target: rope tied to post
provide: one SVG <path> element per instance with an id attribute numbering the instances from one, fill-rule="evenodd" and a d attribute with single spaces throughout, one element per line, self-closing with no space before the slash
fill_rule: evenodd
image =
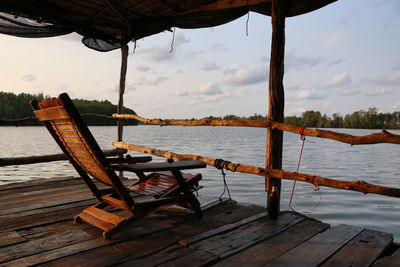
<path id="1" fill-rule="evenodd" d="M 214 165 L 216 168 L 221 170 L 222 178 L 223 176 L 224 189 L 219 198 L 221 200 L 223 195 L 227 192 L 230 200 L 231 198 L 232 200 L 228 186 L 226 182 L 226 174 L 224 171 L 224 169 L 234 172 L 236 172 L 236 171 L 240 164 L 236 164 L 236 165 L 233 170 L 229 168 L 230 161 L 226 161 L 222 159 L 215 159 L 214 164 Z"/>
<path id="2" fill-rule="evenodd" d="M 319 186 L 315 181 L 316 176 L 314 175 L 313 174 L 312 179 L 311 183 L 316 187 L 312 190 L 315 191 L 319 191 L 320 190 Z"/>
<path id="3" fill-rule="evenodd" d="M 299 171 L 299 169 L 301 161 L 303 151 L 304 147 L 304 144 L 306 139 L 304 135 L 304 131 L 305 127 L 301 127 L 299 134 L 300 134 L 300 139 L 302 140 L 302 144 L 299 159 L 297 169 L 297 174 Z M 289 207 L 293 210 L 294 210 L 291 205 L 294 193 L 296 182 L 296 180 L 294 180 L 293 186 L 291 194 L 291 197 L 289 203 Z"/>

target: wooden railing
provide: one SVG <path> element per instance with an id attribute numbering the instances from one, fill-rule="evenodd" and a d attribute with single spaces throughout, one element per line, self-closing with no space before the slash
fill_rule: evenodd
<path id="1" fill-rule="evenodd" d="M 300 134 L 301 127 L 270 121 L 232 120 L 212 120 L 208 119 L 196 120 L 171 120 L 149 119 L 144 118 L 137 115 L 127 114 L 113 114 L 113 117 L 117 118 L 132 119 L 139 121 L 147 125 L 154 125 L 167 126 L 171 125 L 180 126 L 225 126 L 248 127 L 269 128 Z M 316 129 L 309 129 L 305 128 L 303 131 L 303 135 L 307 136 L 331 139 L 337 141 L 353 145 L 387 143 L 400 144 L 400 135 L 392 134 L 384 130 L 380 133 L 376 133 L 365 136 L 354 136 L 349 134 L 334 132 L 335 131 Z"/>
<path id="2" fill-rule="evenodd" d="M 225 169 L 245 173 L 274 178 L 294 180 L 305 182 L 318 186 L 324 186 L 333 188 L 357 191 L 365 194 L 370 193 L 379 194 L 394 197 L 400 197 L 400 189 L 396 188 L 370 184 L 364 181 L 346 181 L 318 176 L 300 173 L 274 169 L 269 169 L 253 166 L 235 163 L 227 161 L 226 164 L 221 164 Z M 113 116 L 119 118 L 134 119 L 147 124 L 165 126 L 169 125 L 192 126 L 230 126 L 271 128 L 299 134 L 302 128 L 296 126 L 270 121 L 227 120 L 210 120 L 206 119 L 200 120 L 170 120 L 148 119 L 136 115 L 124 114 L 114 114 Z M 353 145 L 387 143 L 400 144 L 400 135 L 393 134 L 385 131 L 364 136 L 356 136 L 327 130 L 315 129 L 303 129 L 303 135 L 330 139 Z M 211 166 L 215 166 L 216 159 L 211 158 L 198 155 L 178 154 L 153 148 L 120 142 L 113 142 L 114 147 L 145 153 L 176 160 L 200 160 Z"/>
<path id="3" fill-rule="evenodd" d="M 41 155 L 37 156 L 19 157 L 0 158 L 0 167 L 15 165 L 33 164 L 40 163 L 56 161 L 67 160 L 67 158 L 63 152 L 59 154 Z M 117 156 L 125 154 L 128 151 L 124 149 L 120 149 L 116 148 L 118 149 L 103 150 L 103 154 L 104 153 L 106 157 Z"/>
<path id="4" fill-rule="evenodd" d="M 38 121 L 37 117 L 33 116 L 32 117 L 28 117 L 16 119 L 1 119 L 0 117 L 0 125 L 11 125 L 18 126 L 22 123 L 27 122 L 38 122 Z M 84 113 L 80 115 L 84 118 L 87 117 L 89 117 L 101 119 L 118 121 L 120 119 L 115 117 L 101 114 L 89 113 Z"/>

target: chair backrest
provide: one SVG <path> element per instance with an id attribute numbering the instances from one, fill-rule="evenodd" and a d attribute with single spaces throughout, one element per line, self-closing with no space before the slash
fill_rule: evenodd
<path id="1" fill-rule="evenodd" d="M 84 171 L 91 176 L 105 184 L 115 188 L 119 195 L 128 202 L 132 201 L 125 189 L 120 180 L 114 171 L 110 170 L 106 159 L 102 151 L 67 94 L 63 93 L 57 98 L 46 99 L 39 102 L 35 101 L 31 101 L 31 105 L 37 118 L 42 121 L 63 151 L 69 158 L 80 175 Z"/>

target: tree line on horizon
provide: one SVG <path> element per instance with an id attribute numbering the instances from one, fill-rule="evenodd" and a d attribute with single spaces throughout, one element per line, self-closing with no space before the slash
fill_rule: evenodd
<path id="1" fill-rule="evenodd" d="M 323 115 L 318 111 L 310 110 L 303 112 L 301 116 L 287 116 L 283 119 L 285 123 L 301 127 L 318 128 L 349 128 L 372 129 L 400 129 L 400 111 L 389 113 L 379 113 L 376 107 L 371 107 L 366 110 L 360 110 L 344 116 L 336 112 L 330 117 L 325 114 Z M 33 112 L 29 104 L 31 100 L 35 99 L 39 101 L 49 97 L 42 93 L 38 94 L 32 94 L 22 93 L 18 94 L 0 91 L 0 119 L 17 119 L 34 116 Z M 106 100 L 100 101 L 94 100 L 72 99 L 73 102 L 80 113 L 92 113 L 110 116 L 117 111 L 117 106 Z M 227 120 L 243 120 L 264 121 L 268 117 L 258 114 L 247 117 L 242 117 L 234 115 L 228 115 L 221 117 L 210 116 L 206 119 Z M 116 121 L 102 119 L 85 117 L 84 120 L 89 125 L 116 125 Z M 125 120 L 124 125 L 136 125 L 139 123 L 134 120 Z M 131 109 L 124 107 L 122 113 L 129 114 L 137 114 Z M 41 125 L 39 122 L 29 121 L 19 125 Z"/>
<path id="2" fill-rule="evenodd" d="M 32 94 L 24 93 L 16 94 L 8 92 L 4 92 L 0 91 L 0 119 L 19 119 L 34 116 L 32 109 L 29 104 L 30 101 L 35 99 L 39 101 L 50 97 L 42 93 L 38 94 Z M 109 116 L 116 112 L 117 106 L 106 100 L 100 101 L 94 100 L 72 99 L 72 101 L 80 113 L 94 113 Z M 89 117 L 84 117 L 85 122 L 89 125 L 116 125 L 116 120 L 111 120 Z M 31 121 L 20 123 L 20 125 L 41 125 L 41 122 Z M 133 110 L 125 107 L 123 107 L 123 113 L 128 114 L 136 114 Z M 137 125 L 137 122 L 133 120 L 126 120 L 125 125 Z"/>
<path id="3" fill-rule="evenodd" d="M 362 110 L 356 111 L 351 114 L 348 114 L 343 117 L 340 113 L 335 113 L 330 117 L 325 114 L 323 115 L 318 111 L 310 110 L 303 112 L 301 116 L 287 116 L 283 119 L 285 123 L 301 127 L 316 128 L 346 128 L 369 129 L 400 129 L 400 110 L 392 113 L 379 113 L 376 107 L 371 107 L 367 110 Z M 241 117 L 234 115 L 227 115 L 223 117 L 217 117 L 211 116 L 205 118 L 207 119 L 239 120 L 244 120 L 242 119 L 257 121 L 263 121 L 267 119 L 267 117 L 259 114 L 255 114 L 248 117 Z"/>

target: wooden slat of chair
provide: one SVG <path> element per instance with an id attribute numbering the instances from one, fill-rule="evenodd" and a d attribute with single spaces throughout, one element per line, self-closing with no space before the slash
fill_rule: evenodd
<path id="1" fill-rule="evenodd" d="M 44 124 L 98 200 L 99 203 L 84 210 L 75 217 L 76 221 L 83 220 L 103 230 L 103 235 L 106 239 L 116 232 L 129 222 L 143 216 L 161 205 L 178 204 L 191 207 L 201 217 L 201 212 L 198 200 L 193 196 L 191 186 L 186 185 L 187 174 L 182 174 L 180 170 L 196 168 L 203 168 L 207 165 L 199 161 L 179 162 L 172 164 L 166 163 L 150 164 L 152 168 L 142 164 L 139 169 L 133 170 L 139 177 L 139 183 L 134 185 L 143 193 L 154 196 L 159 199 L 147 200 L 137 203 L 131 198 L 128 191 L 111 168 L 117 166 L 123 166 L 131 168 L 134 164 L 125 164 L 120 158 L 117 165 L 111 165 L 104 155 L 74 106 L 66 94 L 62 94 L 57 98 L 43 101 L 39 103 L 34 101 L 31 104 L 37 116 Z M 104 209 L 109 205 L 130 211 L 131 215 L 125 219 Z M 88 175 L 110 186 L 110 189 L 102 190 L 98 189 Z M 147 162 L 152 159 L 146 156 L 137 161 L 128 159 L 124 162 Z M 153 173 L 147 176 L 143 172 L 170 171 L 169 175 Z M 196 182 L 202 178 L 200 174 L 196 177 Z M 195 184 L 189 179 L 189 185 Z M 118 162 L 111 159 L 110 162 Z M 139 184 L 145 182 L 148 184 Z"/>

